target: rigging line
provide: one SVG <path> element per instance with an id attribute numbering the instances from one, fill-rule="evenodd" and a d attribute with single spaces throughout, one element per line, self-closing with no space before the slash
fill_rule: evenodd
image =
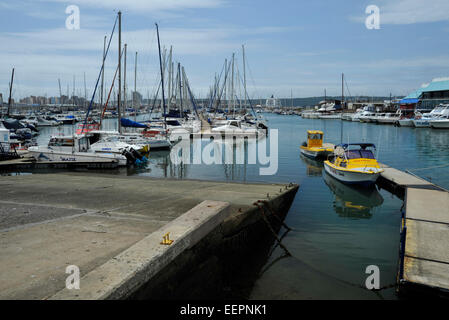
<path id="1" fill-rule="evenodd" d="M 84 128 L 86 128 L 87 122 L 92 106 L 95 96 L 98 85 L 101 78 L 101 75 L 104 69 L 104 63 L 103 63 L 98 76 L 95 88 L 93 92 L 92 97 L 90 102 L 89 107 L 86 113 L 86 115 L 82 129 L 81 133 L 85 132 L 84 131 Z M 114 24 L 109 41 L 107 49 L 105 53 L 105 55 L 106 57 L 109 51 L 113 35 L 114 34 L 118 19 L 118 14 L 117 16 L 114 23 Z M 103 61 L 105 58 L 104 56 Z"/>
<path id="2" fill-rule="evenodd" d="M 100 120 L 100 128 L 104 117 L 104 115 L 106 110 L 110 99 L 111 94 L 115 84 L 115 82 L 119 67 L 117 66 L 112 83 L 111 84 L 111 85 L 107 99 L 107 100 L 103 109 L 103 111 Z M 122 57 L 124 50 L 123 48 L 122 51 L 120 55 L 120 59 Z"/>

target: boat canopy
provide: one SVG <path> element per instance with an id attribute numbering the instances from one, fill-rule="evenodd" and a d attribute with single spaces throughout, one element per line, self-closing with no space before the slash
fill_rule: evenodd
<path id="1" fill-rule="evenodd" d="M 375 144 L 369 143 L 349 143 L 347 144 L 341 144 L 334 146 L 337 147 L 343 147 L 341 148 L 346 149 L 350 146 L 360 146 L 363 150 L 369 147 L 371 147 L 376 148 Z"/>
<path id="2" fill-rule="evenodd" d="M 124 127 L 144 128 L 146 128 L 148 127 L 144 124 L 139 123 L 125 118 L 121 118 L 121 125 Z"/>

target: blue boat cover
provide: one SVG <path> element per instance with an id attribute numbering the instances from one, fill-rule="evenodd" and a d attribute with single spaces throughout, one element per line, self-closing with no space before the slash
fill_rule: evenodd
<path id="1" fill-rule="evenodd" d="M 129 119 L 123 118 L 121 118 L 121 125 L 124 127 L 144 128 L 147 128 L 147 125 L 136 122 Z"/>
<path id="2" fill-rule="evenodd" d="M 411 98 L 413 99 L 404 99 L 400 100 L 400 104 L 417 104 L 419 101 L 419 99 L 415 99 Z"/>

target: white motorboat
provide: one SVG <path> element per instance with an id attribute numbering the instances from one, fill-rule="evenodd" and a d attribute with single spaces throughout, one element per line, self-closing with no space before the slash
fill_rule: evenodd
<path id="1" fill-rule="evenodd" d="M 320 119 L 341 119 L 341 113 L 324 113 L 319 116 Z"/>
<path id="2" fill-rule="evenodd" d="M 29 147 L 28 151 L 37 161 L 64 162 L 73 162 L 90 163 L 110 161 L 115 162 L 120 166 L 127 166 L 127 158 L 125 155 L 113 153 L 97 153 L 92 150 L 88 139 L 86 136 L 52 136 L 47 146 L 37 146 Z"/>
<path id="3" fill-rule="evenodd" d="M 397 124 L 402 127 L 413 127 L 414 125 L 414 118 L 408 118 L 404 116 L 397 120 Z"/>
<path id="4" fill-rule="evenodd" d="M 362 122 L 368 123 L 372 121 L 372 118 L 376 116 L 376 113 L 371 111 L 363 111 L 361 115 L 359 117 L 359 121 Z"/>
<path id="5" fill-rule="evenodd" d="M 376 119 L 377 123 L 382 124 L 393 124 L 397 121 L 399 120 L 400 116 L 398 113 L 386 113 L 382 116 L 380 116 Z"/>
<path id="6" fill-rule="evenodd" d="M 429 114 L 431 113 L 423 114 L 421 112 L 417 112 L 415 113 L 415 117 L 413 120 L 414 127 L 419 128 L 426 128 L 430 127 L 430 123 L 429 121 L 434 118 Z"/>
<path id="7" fill-rule="evenodd" d="M 158 131 L 151 131 L 129 132 L 122 132 L 121 134 L 117 131 L 107 131 L 95 130 L 90 132 L 93 137 L 90 141 L 97 141 L 110 142 L 115 141 L 127 144 L 132 146 L 136 150 L 142 152 L 148 152 L 149 150 L 162 149 L 169 149 L 172 145 L 170 141 Z"/>
<path id="8" fill-rule="evenodd" d="M 440 115 L 437 117 L 430 120 L 429 121 L 431 128 L 440 129 L 449 129 L 449 105 L 445 105 L 439 113 Z"/>
<path id="9" fill-rule="evenodd" d="M 266 135 L 266 131 L 262 129 L 252 128 L 247 127 L 243 126 L 242 125 L 241 121 L 237 120 L 227 120 L 225 124 L 211 129 L 212 134 L 213 133 L 220 133 L 223 135 L 228 135 L 251 136 L 257 136 L 261 135 L 265 136 Z"/>

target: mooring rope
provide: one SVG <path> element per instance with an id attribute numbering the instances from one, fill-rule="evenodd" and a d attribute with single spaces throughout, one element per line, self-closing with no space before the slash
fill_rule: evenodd
<path id="1" fill-rule="evenodd" d="M 357 284 L 341 279 L 317 269 L 293 255 L 290 252 L 287 248 L 282 242 L 282 240 L 292 229 L 285 224 L 280 218 L 272 209 L 268 201 L 264 200 L 259 200 L 253 204 L 258 207 L 261 213 L 262 217 L 273 236 L 276 240 L 278 246 L 279 246 L 284 250 L 285 254 L 277 258 L 266 267 L 259 275 L 260 276 L 265 272 L 273 265 L 277 262 L 284 258 L 288 257 L 292 257 L 306 266 L 310 269 L 317 273 L 341 283 L 354 287 L 359 288 L 370 291 L 379 296 L 382 300 L 384 298 L 380 295 L 380 291 L 396 287 L 396 283 L 386 285 L 381 287 L 377 289 L 368 289 L 365 285 Z M 265 208 L 270 212 L 272 216 L 276 217 L 277 219 L 287 230 L 280 239 L 276 232 L 275 232 L 268 219 L 265 212 Z M 271 249 L 269 256 L 272 255 L 276 247 L 275 245 L 272 251 Z M 261 202 L 264 205 L 260 205 Z"/>
<path id="2" fill-rule="evenodd" d="M 283 245 L 277 234 L 272 227 L 266 215 L 265 216 L 264 206 L 262 206 L 257 202 L 255 202 L 254 205 L 258 207 L 261 213 L 262 217 L 273 236 L 276 240 L 279 246 L 285 251 L 287 255 L 292 256 L 288 249 Z"/>

